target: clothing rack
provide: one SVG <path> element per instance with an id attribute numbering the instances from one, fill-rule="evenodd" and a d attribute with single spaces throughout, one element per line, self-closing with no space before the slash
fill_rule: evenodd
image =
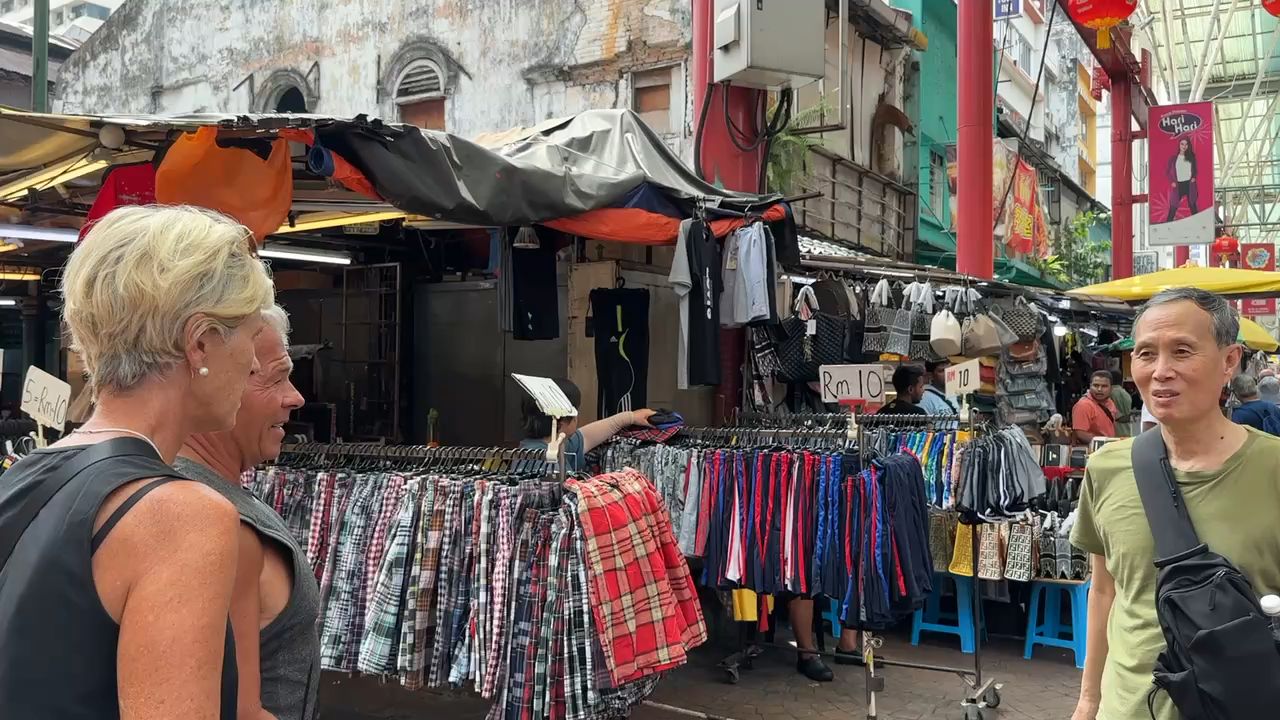
<path id="1" fill-rule="evenodd" d="M 417 461 L 427 464 L 438 463 L 444 468 L 466 463 L 496 460 L 508 467 L 516 464 L 535 463 L 557 464 L 556 472 L 561 482 L 566 478 L 562 445 L 556 449 L 558 461 L 554 462 L 549 459 L 551 448 L 546 451 L 526 448 L 462 447 L 415 445 L 389 445 L 374 443 L 302 443 L 282 445 L 281 457 L 300 455 L 315 458 L 320 462 L 331 456 L 335 458 L 355 457 L 368 458 L 374 461 L 401 462 Z"/>
<path id="2" fill-rule="evenodd" d="M 983 720 L 982 708 L 996 708 L 1000 705 L 1002 684 L 989 677 L 984 680 L 982 662 L 982 630 L 981 594 L 978 590 L 975 568 L 975 586 L 971 601 L 975 628 L 974 662 L 972 667 L 944 666 L 901 661 L 881 660 L 880 665 L 954 674 L 962 678 L 966 683 L 967 691 L 962 703 L 966 720 Z M 891 424 L 910 426 L 917 423 L 932 427 L 944 423 L 958 429 L 964 425 L 975 434 L 985 429 L 986 424 L 974 422 L 974 413 L 971 408 L 969 419 L 964 421 L 957 415 L 880 414 L 858 416 L 856 422 L 858 430 L 858 447 L 863 447 L 864 430 L 868 427 Z M 875 651 L 883 646 L 883 639 L 868 630 L 861 633 L 866 689 L 866 717 L 870 720 L 877 718 L 877 693 L 885 691 L 884 679 L 876 675 Z M 973 532 L 972 557 L 976 560 L 979 556 L 979 533 Z"/>

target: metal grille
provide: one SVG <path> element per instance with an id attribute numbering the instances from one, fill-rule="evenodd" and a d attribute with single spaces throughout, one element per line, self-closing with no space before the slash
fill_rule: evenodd
<path id="1" fill-rule="evenodd" d="M 401 268 L 400 263 L 391 263 L 344 268 L 342 329 L 346 395 L 340 408 L 340 429 L 346 441 L 380 441 L 398 442 L 402 439 L 400 426 Z"/>

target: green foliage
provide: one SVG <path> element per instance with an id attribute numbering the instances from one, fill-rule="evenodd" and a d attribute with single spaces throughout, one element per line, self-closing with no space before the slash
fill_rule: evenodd
<path id="1" fill-rule="evenodd" d="M 1044 278 L 1054 280 L 1070 287 L 1080 287 L 1106 281 L 1109 275 L 1111 246 L 1110 238 L 1094 238 L 1091 230 L 1100 223 L 1107 222 L 1110 218 L 1108 213 L 1090 210 L 1052 227 L 1052 254 L 1042 260 L 1032 262 Z"/>
<path id="2" fill-rule="evenodd" d="M 833 109 L 823 97 L 818 103 L 795 114 L 785 129 L 773 139 L 767 160 L 767 191 L 785 194 L 793 194 L 799 191 L 802 184 L 811 177 L 804 167 L 810 151 L 823 144 L 820 134 L 805 134 L 797 131 L 824 123 Z M 768 114 L 773 112 L 772 102 Z"/>

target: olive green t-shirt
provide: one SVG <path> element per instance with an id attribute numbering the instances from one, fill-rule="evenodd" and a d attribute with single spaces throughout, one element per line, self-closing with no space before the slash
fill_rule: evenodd
<path id="1" fill-rule="evenodd" d="M 1102 704 L 1097 720 L 1149 720 L 1147 696 L 1153 686 L 1152 673 L 1156 657 L 1166 646 L 1156 615 L 1155 604 L 1157 572 L 1154 566 L 1154 543 L 1136 484 L 1130 457 L 1133 440 L 1108 443 L 1089 459 L 1081 494 L 1077 521 L 1071 533 L 1072 542 L 1083 550 L 1106 557 L 1106 566 L 1115 579 L 1116 595 L 1107 629 L 1109 652 L 1102 681 Z M 1217 471 L 1175 472 L 1199 538 L 1213 550 L 1233 562 L 1249 578 L 1258 594 L 1280 593 L 1280 438 L 1247 427 L 1249 434 L 1241 448 Z M 1165 693 L 1158 692 L 1155 704 L 1155 720 L 1178 720 L 1178 714 Z"/>

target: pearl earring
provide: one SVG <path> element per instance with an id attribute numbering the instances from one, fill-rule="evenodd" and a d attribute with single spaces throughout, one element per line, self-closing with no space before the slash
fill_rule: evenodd
<path id="1" fill-rule="evenodd" d="M 198 373 L 201 377 L 205 377 L 209 376 L 210 372 L 207 367 L 199 367 Z"/>

